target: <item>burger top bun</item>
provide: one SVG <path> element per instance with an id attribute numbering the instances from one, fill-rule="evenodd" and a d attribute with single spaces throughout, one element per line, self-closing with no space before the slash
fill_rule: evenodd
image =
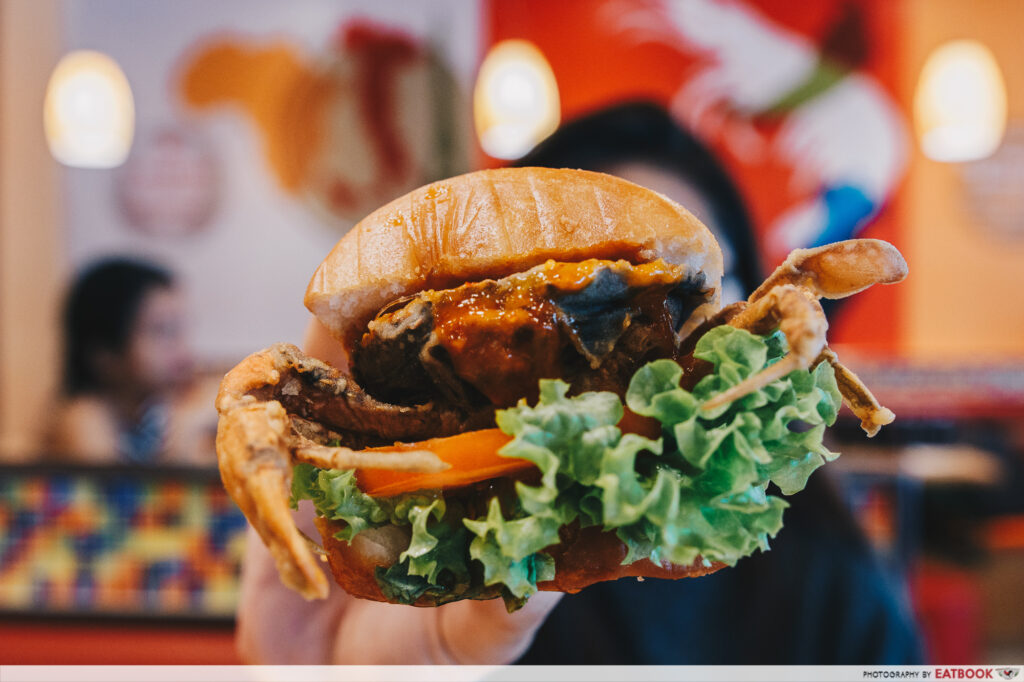
<path id="1" fill-rule="evenodd" d="M 381 307 L 397 298 L 424 290 L 453 287 L 468 281 L 503 277 L 549 260 L 577 261 L 589 258 L 624 259 L 637 263 L 659 259 L 685 267 L 688 273 L 704 273 L 706 286 L 715 289 L 710 302 L 716 306 L 723 264 L 720 250 L 711 232 L 686 209 L 658 193 L 613 176 L 581 170 L 534 168 L 508 168 L 478 171 L 429 184 L 395 200 L 364 218 L 336 244 L 313 276 L 305 295 L 305 305 L 346 348 Z"/>

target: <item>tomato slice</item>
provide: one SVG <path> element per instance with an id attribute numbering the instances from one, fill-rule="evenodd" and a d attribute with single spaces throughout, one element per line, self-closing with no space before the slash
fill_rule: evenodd
<path id="1" fill-rule="evenodd" d="M 357 480 L 360 487 L 366 494 L 377 497 L 387 497 L 423 489 L 441 489 L 458 487 L 531 469 L 536 465 L 528 460 L 501 456 L 497 452 L 512 439 L 498 429 L 494 428 L 412 443 L 398 443 L 393 446 L 367 449 L 373 451 L 427 450 L 433 452 L 443 461 L 451 465 L 449 469 L 436 473 L 404 472 L 380 469 L 361 469 L 357 471 Z"/>
<path id="2" fill-rule="evenodd" d="M 429 450 L 451 466 L 448 470 L 436 473 L 421 473 L 376 469 L 359 469 L 356 474 L 359 486 L 366 494 L 376 497 L 388 497 L 419 490 L 455 488 L 486 480 L 515 474 L 536 468 L 529 460 L 498 455 L 498 451 L 512 438 L 495 428 L 464 433 L 448 437 L 431 439 L 413 443 L 397 443 L 393 446 L 368 448 L 367 451 L 387 451 Z M 619 425 L 624 432 L 638 433 L 653 438 L 661 437 L 660 422 L 638 415 L 627 409 Z"/>
<path id="3" fill-rule="evenodd" d="M 640 415 L 632 411 L 628 407 L 624 406 L 624 413 L 622 418 L 617 425 L 623 433 L 635 433 L 649 438 L 655 440 L 662 436 L 662 430 L 661 423 L 656 419 Z"/>

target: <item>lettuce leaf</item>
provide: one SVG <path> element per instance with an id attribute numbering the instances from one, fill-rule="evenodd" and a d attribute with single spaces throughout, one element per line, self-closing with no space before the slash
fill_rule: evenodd
<path id="1" fill-rule="evenodd" d="M 622 434 L 616 426 L 623 412 L 617 397 L 609 393 L 589 393 L 567 398 L 568 385 L 557 380 L 543 381 L 537 406 L 523 404 L 497 413 L 498 427 L 514 438 L 500 454 L 532 460 L 542 472 L 540 486 L 516 485 L 521 504 L 507 521 L 493 504 L 485 522 L 466 520 L 466 526 L 476 535 L 471 546 L 472 557 L 485 565 L 485 581 L 513 580 L 513 594 L 528 592 L 520 571 L 511 576 L 507 571 L 557 540 L 557 526 L 578 519 L 585 525 L 598 524 L 615 532 L 628 548 L 627 563 L 642 559 L 687 564 L 699 558 L 733 564 L 740 558 L 764 548 L 781 527 L 785 501 L 765 493 L 771 480 L 787 495 L 803 488 L 811 471 L 836 456 L 822 445 L 823 428 L 834 421 L 841 401 L 831 367 L 823 362 L 813 372 L 797 371 L 735 402 L 706 412 L 699 407 L 707 400 L 776 361 L 786 352 L 785 338 L 777 334 L 766 339 L 728 326 L 719 326 L 699 340 L 694 355 L 714 368 L 690 392 L 680 387 L 683 369 L 671 360 L 656 360 L 637 371 L 625 396 L 630 410 L 661 422 L 662 438 L 656 441 L 634 434 Z"/>
<path id="2" fill-rule="evenodd" d="M 555 562 L 543 550 L 559 542 L 559 527 L 575 522 L 614 531 L 629 549 L 624 564 L 643 559 L 688 564 L 699 558 L 731 564 L 757 550 L 768 550 L 769 540 L 780 530 L 786 502 L 765 492 L 772 481 L 787 495 L 802 489 L 813 470 L 837 456 L 822 445 L 823 429 L 835 421 L 841 400 L 831 366 L 823 362 L 811 372 L 798 370 L 750 395 L 713 410 L 701 410 L 703 402 L 781 358 L 787 350 L 782 334 L 761 337 L 725 325 L 710 330 L 698 341 L 694 355 L 712 368 L 690 391 L 679 387 L 684 371 L 672 360 L 657 360 L 642 367 L 633 377 L 624 399 L 630 410 L 661 422 L 661 437 L 656 440 L 622 432 L 617 426 L 624 412 L 620 398 L 611 392 L 594 392 L 568 397 L 569 385 L 556 379 L 541 381 L 539 403 L 496 411 L 496 425 L 513 438 L 499 454 L 531 460 L 541 472 L 538 486 L 517 482 L 512 499 L 490 499 L 485 516 L 468 517 L 456 496 L 443 497 L 439 491 L 423 491 L 385 499 L 369 497 L 357 489 L 353 471 L 327 471 L 300 464 L 295 469 L 292 500 L 311 499 L 321 515 L 344 523 L 338 538 L 348 541 L 367 528 L 393 523 L 410 527 L 410 544 L 393 567 L 378 570 L 377 580 L 388 597 L 410 603 L 426 593 L 441 601 L 472 597 L 488 586 L 500 585 L 510 609 L 521 605 L 542 581 L 553 578 Z"/>
<path id="3" fill-rule="evenodd" d="M 293 469 L 292 492 L 292 505 L 294 509 L 299 501 L 305 499 L 311 500 L 320 516 L 333 520 L 344 522 L 344 529 L 337 534 L 339 539 L 350 542 L 355 535 L 369 528 L 381 526 L 390 519 L 386 510 L 378 504 L 376 500 L 362 492 L 356 483 L 354 470 L 321 470 L 309 464 L 299 463 Z"/>
<path id="4" fill-rule="evenodd" d="M 477 520 L 465 519 L 463 524 L 476 536 L 470 545 L 469 551 L 472 558 L 482 563 L 484 568 L 484 584 L 491 585 L 501 583 L 516 597 L 525 597 L 536 591 L 536 582 L 553 579 L 554 573 L 554 560 L 540 551 L 559 541 L 558 530 L 562 525 L 556 512 L 529 514 L 514 520 L 505 520 L 498 498 L 491 498 L 486 518 Z"/>
<path id="5" fill-rule="evenodd" d="M 410 544 L 400 555 L 397 563 L 386 569 L 377 569 L 377 580 L 387 598 L 411 604 L 427 592 L 440 602 L 470 596 L 472 591 L 483 586 L 473 584 L 469 563 L 470 532 L 461 524 L 465 515 L 462 506 L 449 504 L 439 493 L 428 491 L 406 494 L 389 498 L 374 498 L 363 493 L 356 483 L 354 470 L 324 470 L 302 462 L 293 468 L 292 499 L 293 508 L 302 499 L 312 500 L 318 515 L 343 523 L 335 538 L 349 542 L 362 530 L 392 524 L 410 527 Z"/>

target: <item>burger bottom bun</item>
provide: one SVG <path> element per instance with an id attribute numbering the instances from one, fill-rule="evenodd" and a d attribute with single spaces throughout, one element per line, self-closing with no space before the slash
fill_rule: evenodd
<path id="1" fill-rule="evenodd" d="M 676 579 L 706 575 L 726 566 L 720 562 L 710 562 L 706 565 L 699 557 L 690 565 L 656 564 L 648 560 L 641 560 L 628 565 L 621 565 L 627 554 L 627 548 L 612 531 L 604 531 L 595 526 L 582 529 L 573 524 L 562 529 L 560 543 L 545 550 L 555 559 L 556 579 L 537 584 L 540 590 L 575 593 L 594 583 L 627 577 Z M 342 528 L 339 523 L 319 517 L 315 521 L 322 537 L 324 549 L 336 582 L 350 594 L 363 599 L 388 602 L 376 581 L 375 572 L 378 567 L 386 568 L 398 561 L 399 554 L 408 546 L 408 529 L 392 526 L 363 531 L 349 543 L 334 537 Z M 473 598 L 488 599 L 500 596 L 500 584 L 484 590 Z M 437 606 L 436 598 L 423 596 L 413 604 L 422 607 Z"/>

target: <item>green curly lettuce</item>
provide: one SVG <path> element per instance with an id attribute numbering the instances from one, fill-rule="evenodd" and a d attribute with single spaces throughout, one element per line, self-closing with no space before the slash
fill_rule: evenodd
<path id="1" fill-rule="evenodd" d="M 377 569 L 377 579 L 385 596 L 396 601 L 412 603 L 425 594 L 431 595 L 440 603 L 453 598 L 465 598 L 472 586 L 468 563 L 469 531 L 460 523 L 464 515 L 459 505 L 449 505 L 437 491 L 405 494 L 389 498 L 374 498 L 362 492 L 357 485 L 354 470 L 320 469 L 310 464 L 300 463 L 293 468 L 292 506 L 296 507 L 300 500 L 311 500 L 318 515 L 340 523 L 341 528 L 334 537 L 349 543 L 361 531 L 390 524 L 410 527 L 409 546 L 399 555 L 399 561 L 390 567 Z"/>
<path id="2" fill-rule="evenodd" d="M 338 538 L 349 541 L 362 530 L 391 523 L 410 527 L 410 544 L 396 565 L 378 571 L 378 583 L 389 598 L 410 603 L 426 593 L 441 601 L 477 596 L 488 587 L 499 586 L 510 608 L 521 605 L 541 581 L 553 578 L 555 561 L 543 550 L 559 542 L 559 527 L 575 522 L 614 531 L 629 549 L 624 564 L 644 559 L 682 564 L 717 561 L 731 564 L 757 550 L 767 550 L 769 540 L 780 530 L 786 501 L 766 493 L 771 481 L 786 495 L 800 491 L 815 468 L 837 457 L 821 443 L 825 427 L 835 422 L 841 399 L 831 365 L 822 362 L 812 371 L 797 370 L 751 394 L 709 411 L 701 407 L 707 400 L 782 358 L 787 348 L 782 334 L 761 337 L 725 325 L 709 330 L 697 343 L 694 356 L 710 364 L 711 371 L 689 391 L 680 387 L 683 369 L 672 360 L 657 360 L 642 367 L 633 377 L 624 399 L 632 412 L 660 421 L 661 437 L 656 440 L 620 431 L 617 425 L 624 412 L 620 397 L 610 392 L 590 392 L 569 398 L 566 382 L 542 380 L 537 405 L 524 403 L 495 413 L 498 427 L 513 438 L 499 454 L 533 461 L 541 473 L 538 485 L 516 482 L 514 495 L 489 500 L 485 515 L 469 518 L 458 503 L 448 503 L 439 491 L 424 491 L 385 499 L 368 497 L 357 488 L 352 471 L 324 471 L 303 464 L 296 468 L 292 498 L 312 500 L 319 514 L 344 523 Z"/>

